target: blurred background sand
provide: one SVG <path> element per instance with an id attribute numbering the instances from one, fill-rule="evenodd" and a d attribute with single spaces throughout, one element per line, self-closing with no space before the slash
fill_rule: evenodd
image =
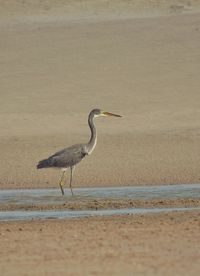
<path id="1" fill-rule="evenodd" d="M 74 186 L 132 185 L 143 184 L 182 183 L 199 182 L 200 176 L 199 170 L 200 164 L 199 150 L 200 146 L 200 94 L 199 90 L 200 82 L 199 74 L 200 70 L 200 0 L 182 1 L 138 1 L 88 1 L 41 1 L 0 1 L 0 96 L 0 137 L 1 165 L 0 182 L 1 188 L 30 187 L 57 187 L 60 171 L 48 170 L 36 171 L 37 161 L 46 157 L 58 150 L 75 143 L 86 142 L 90 136 L 87 121 L 88 112 L 95 107 L 123 115 L 122 119 L 112 118 L 100 118 L 96 120 L 99 135 L 97 147 L 91 156 L 78 165 L 74 179 Z"/>

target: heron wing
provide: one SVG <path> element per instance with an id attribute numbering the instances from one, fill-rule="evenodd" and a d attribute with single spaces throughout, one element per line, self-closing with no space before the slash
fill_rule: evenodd
<path id="1" fill-rule="evenodd" d="M 61 167 L 65 168 L 73 166 L 80 162 L 85 156 L 86 154 L 84 150 L 84 146 L 81 144 L 77 144 L 70 147 L 69 147 L 57 152 L 48 158 L 50 166 L 53 167 Z"/>

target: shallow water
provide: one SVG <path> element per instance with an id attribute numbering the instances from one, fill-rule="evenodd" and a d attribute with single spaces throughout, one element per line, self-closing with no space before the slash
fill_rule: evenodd
<path id="1" fill-rule="evenodd" d="M 62 197 L 59 189 L 26 189 L 4 190 L 0 191 L 0 205 L 8 205 L 10 204 L 15 205 L 17 210 L 17 205 L 32 205 L 48 204 L 57 205 L 72 201 L 80 202 L 81 200 L 100 199 L 130 199 L 134 200 L 173 199 L 188 199 L 186 198 L 195 199 L 200 198 L 200 184 L 184 184 L 182 185 L 173 185 L 151 186 L 141 186 L 99 188 L 82 188 L 74 189 L 75 196 L 71 196 L 70 190 L 66 189 L 66 195 Z M 128 214 L 139 214 L 156 213 L 174 211 L 179 211 L 200 210 L 200 207 L 194 208 L 183 208 L 177 207 L 163 208 L 159 208 L 134 208 L 118 209 L 96 210 L 67 210 L 57 211 L 53 210 L 41 211 L 0 211 L 0 221 L 19 220 L 44 219 L 53 219 L 76 218 L 94 216 L 104 216 Z"/>
<path id="2" fill-rule="evenodd" d="M 78 188 L 73 190 L 75 195 L 72 197 L 69 189 L 65 189 L 65 195 L 61 197 L 61 193 L 59 189 L 30 189 L 0 190 L 0 204 L 18 204 L 22 205 L 39 204 L 60 204 L 64 203 L 69 200 L 94 199 L 129 199 L 136 200 L 140 199 L 144 200 L 163 199 L 188 199 L 186 198 L 195 199 L 200 198 L 200 184 L 180 184 L 178 185 L 172 185 L 150 186 L 132 186 L 126 187 L 92 188 Z"/>
<path id="3" fill-rule="evenodd" d="M 167 212 L 176 211 L 183 211 L 200 210 L 200 206 L 195 208 L 134 208 L 120 209 L 98 210 L 89 210 L 67 211 L 10 211 L 0 212 L 0 221 L 11 221 L 22 220 L 43 219 L 62 219 L 79 218 L 84 217 L 101 216 L 122 215 L 142 214 L 155 213 Z"/>

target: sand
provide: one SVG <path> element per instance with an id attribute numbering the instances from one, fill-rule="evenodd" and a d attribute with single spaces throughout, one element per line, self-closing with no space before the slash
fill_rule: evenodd
<path id="1" fill-rule="evenodd" d="M 1 274 L 6 275 L 119 275 L 199 275 L 200 269 L 200 252 L 199 248 L 200 236 L 199 212 L 175 213 L 170 214 L 126 216 L 118 216 L 110 218 L 91 218 L 54 221 L 55 220 L 24 222 L 0 223 L 1 244 L 0 259 Z"/>
<path id="2" fill-rule="evenodd" d="M 65 202 L 61 202 L 56 204 L 48 204 L 42 203 L 38 204 L 34 203 L 30 204 L 14 204 L 16 203 L 4 204 L 6 203 L 0 205 L 0 211 L 13 211 L 17 210 L 24 211 L 29 211 L 60 210 L 101 210 L 110 209 L 115 210 L 113 209 L 132 208 L 151 208 L 178 207 L 182 207 L 186 208 L 191 207 L 200 207 L 200 198 L 193 199 L 193 198 L 189 199 L 185 198 L 181 199 L 161 199 L 145 200 L 123 199 L 88 199 L 87 197 L 83 198 L 73 196 L 69 199 L 66 199 Z"/>
<path id="3" fill-rule="evenodd" d="M 93 154 L 80 163 L 75 172 L 74 187 L 120 186 L 154 184 L 199 183 L 200 154 L 200 113 L 199 109 L 200 65 L 200 0 L 152 0 L 82 1 L 0 0 L 0 130 L 0 168 L 0 189 L 13 188 L 38 188 L 56 187 L 61 171 L 51 170 L 36 171 L 36 165 L 38 161 L 71 144 L 85 142 L 89 139 L 89 130 L 87 124 L 87 114 L 95 107 L 123 115 L 123 118 L 100 118 L 95 121 L 98 131 L 98 144 Z M 66 220 L 55 220 L 20 222 L 0 222 L 1 249 L 0 254 L 0 275 L 165 275 L 200 275 L 200 236 L 199 211 L 179 213 L 175 212 L 166 214 L 90 218 Z M 103 209 L 107 208 L 181 206 L 186 207 L 199 206 L 199 199 L 177 200 L 164 200 L 146 201 L 118 200 L 81 202 L 73 200 L 63 205 L 45 205 L 17 206 L 20 210 L 75 209 Z M 1 205 L 0 210 L 16 210 L 16 205 Z"/>
<path id="4" fill-rule="evenodd" d="M 199 149 L 200 144 L 199 79 L 199 48 L 200 44 L 199 27 L 200 20 L 199 13 L 200 1 L 115 1 L 103 1 L 99 4 L 95 1 L 86 1 L 84 5 L 79 1 L 37 1 L 0 1 L 0 60 L 1 64 L 0 77 L 1 108 L 0 113 L 1 188 L 11 188 L 56 187 L 60 175 L 59 171 L 46 170 L 36 171 L 37 161 L 49 156 L 56 151 L 75 143 L 87 142 L 89 138 L 89 130 L 87 124 L 87 115 L 92 108 L 99 107 L 104 110 L 121 114 L 124 118 L 100 118 L 96 120 L 98 131 L 98 144 L 92 155 L 77 166 L 74 181 L 74 186 L 97 186 L 184 183 L 198 183 L 200 178 L 199 171 L 200 164 Z"/>

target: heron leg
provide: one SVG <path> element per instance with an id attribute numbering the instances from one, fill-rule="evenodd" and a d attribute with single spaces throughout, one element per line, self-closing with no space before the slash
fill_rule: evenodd
<path id="1" fill-rule="evenodd" d="M 66 170 L 64 170 L 62 174 L 60 179 L 59 184 L 61 191 L 62 195 L 64 195 L 63 184 L 64 177 Z"/>
<path id="2" fill-rule="evenodd" d="M 75 167 L 76 166 L 72 166 L 71 168 L 70 166 L 70 173 L 71 171 L 70 176 L 70 187 L 72 195 L 75 195 L 73 193 L 72 186 L 73 174 Z"/>

